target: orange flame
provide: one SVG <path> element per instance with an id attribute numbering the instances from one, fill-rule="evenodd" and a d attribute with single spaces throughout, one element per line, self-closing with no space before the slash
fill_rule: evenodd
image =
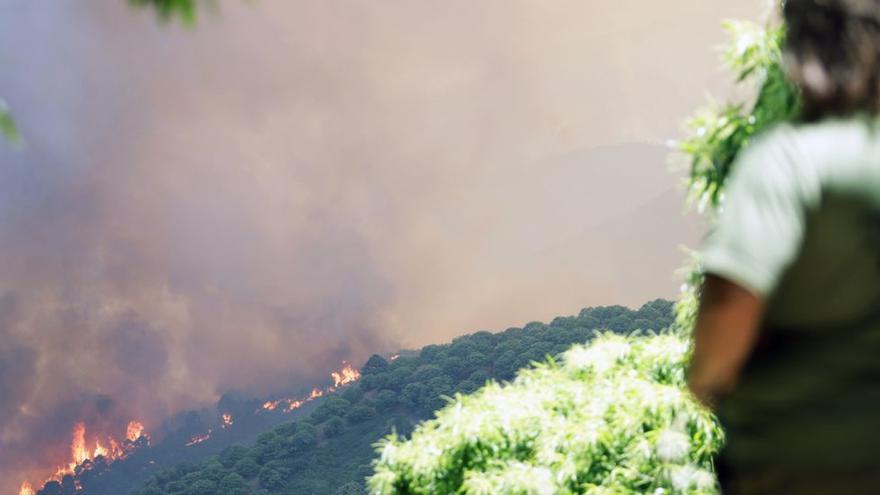
<path id="1" fill-rule="evenodd" d="M 145 429 L 143 424 L 137 421 L 130 421 L 127 426 L 126 433 L 126 438 L 131 442 L 135 442 L 144 435 Z"/>
<path id="2" fill-rule="evenodd" d="M 303 405 L 303 401 L 298 400 L 294 400 L 290 399 L 292 400 L 288 400 L 288 405 L 284 410 L 285 413 L 288 413 L 294 410 L 299 408 Z M 309 400 L 311 399 L 306 399 Z"/>
<path id="3" fill-rule="evenodd" d="M 73 432 L 73 436 L 71 444 L 71 456 L 72 460 L 71 465 L 71 470 L 89 459 L 89 452 L 86 446 L 85 438 L 86 428 L 84 423 L 80 422 L 75 425 Z"/>
<path id="4" fill-rule="evenodd" d="M 93 452 L 93 457 L 103 456 L 107 458 L 109 451 L 101 445 L 100 440 L 96 440 L 96 444 L 95 448 Z"/>
<path id="5" fill-rule="evenodd" d="M 28 481 L 24 481 L 22 484 L 18 495 L 35 495 L 35 492 L 32 486 Z"/>
<path id="6" fill-rule="evenodd" d="M 111 436 L 106 437 L 107 444 L 103 444 L 100 438 L 95 438 L 95 447 L 91 451 L 87 446 L 87 430 L 84 422 L 79 422 L 74 427 L 70 446 L 71 456 L 70 462 L 56 469 L 55 474 L 46 481 L 59 481 L 66 475 L 72 475 L 76 473 L 77 469 L 88 468 L 87 461 L 93 461 L 100 456 L 110 462 L 126 457 L 137 446 L 131 443 L 124 445 Z M 133 421 L 128 424 L 126 438 L 136 434 L 136 439 L 143 437 L 148 438 L 141 423 Z M 28 494 L 23 484 L 21 493 Z"/>
<path id="7" fill-rule="evenodd" d="M 205 435 L 200 435 L 192 437 L 189 442 L 185 444 L 186 447 L 190 447 L 197 444 L 201 443 L 211 438 L 212 431 L 209 429 Z"/>
<path id="8" fill-rule="evenodd" d="M 334 387 L 337 387 L 351 383 L 359 379 L 361 376 L 360 372 L 347 363 L 343 363 L 344 365 L 342 369 L 332 372 L 331 375 L 334 380 Z"/>
<path id="9" fill-rule="evenodd" d="M 224 413 L 221 417 L 222 422 L 222 426 L 224 429 L 232 426 L 234 421 L 232 415 L 228 413 Z"/>
<path id="10" fill-rule="evenodd" d="M 301 407 L 307 402 L 314 400 L 323 396 L 328 393 L 333 392 L 340 386 L 346 385 L 358 380 L 361 376 L 360 372 L 347 363 L 343 362 L 343 368 L 337 371 L 332 372 L 331 375 L 334 381 L 334 386 L 329 386 L 324 389 L 318 388 L 313 388 L 308 396 L 299 399 L 291 398 L 275 400 L 271 400 L 264 403 L 261 408 L 257 410 L 258 414 L 261 410 L 270 411 L 275 411 L 282 402 L 287 404 L 283 410 L 284 413 L 289 413 Z"/>

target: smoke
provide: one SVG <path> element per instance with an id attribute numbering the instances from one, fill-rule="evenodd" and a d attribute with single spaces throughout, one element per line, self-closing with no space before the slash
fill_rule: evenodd
<path id="1" fill-rule="evenodd" d="M 0 150 L 0 474 L 0 492 L 14 490 L 22 474 L 46 469 L 65 457 L 69 430 L 78 419 L 117 437 L 132 417 L 154 424 L 170 413 L 212 402 L 233 388 L 262 392 L 322 377 L 343 358 L 356 362 L 373 352 L 440 341 L 459 333 L 570 313 L 591 304 L 639 302 L 676 293 L 671 271 L 683 258 L 675 245 L 695 242 L 700 226 L 679 216 L 680 192 L 666 170 L 663 140 L 676 134 L 679 120 L 703 99 L 702 87 L 720 85 L 711 45 L 720 41 L 718 23 L 725 15 L 753 15 L 757 6 L 705 0 L 677 0 L 648 7 L 642 0 L 535 2 L 229 2 L 193 30 L 158 25 L 148 13 L 129 11 L 121 0 L 96 3 L 17 0 L 0 5 L 0 91 L 10 104 L 28 144 L 22 151 Z"/>

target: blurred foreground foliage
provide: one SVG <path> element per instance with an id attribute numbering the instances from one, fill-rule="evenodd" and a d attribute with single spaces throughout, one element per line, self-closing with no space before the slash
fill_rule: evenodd
<path id="1" fill-rule="evenodd" d="M 749 22 L 725 22 L 725 28 L 732 38 L 722 57 L 727 67 L 735 73 L 737 83 L 745 86 L 753 96 L 750 100 L 721 103 L 712 102 L 687 122 L 687 137 L 679 147 L 690 159 L 689 189 L 691 201 L 696 202 L 701 210 L 718 208 L 723 198 L 724 186 L 738 153 L 758 134 L 777 123 L 791 119 L 799 112 L 797 91 L 787 78 L 782 65 L 781 48 L 785 31 L 779 26 L 765 27 Z"/>
<path id="2" fill-rule="evenodd" d="M 455 402 L 438 413 L 437 418 L 421 425 L 407 442 L 392 434 L 381 445 L 375 474 L 369 482 L 373 494 L 418 493 L 514 494 L 713 493 L 715 488 L 711 459 L 721 446 L 723 435 L 712 416 L 684 391 L 684 365 L 688 355 L 688 342 L 672 334 L 644 337 L 626 337 L 608 333 L 588 345 L 577 345 L 564 354 L 561 365 L 552 362 L 520 372 L 514 383 L 506 385 L 491 384 L 471 396 L 458 396 Z"/>
<path id="3" fill-rule="evenodd" d="M 20 136 L 14 120 L 11 115 L 7 106 L 1 99 L 0 102 L 0 134 L 7 139 L 7 141 L 13 144 L 20 142 Z"/>
<path id="4" fill-rule="evenodd" d="M 380 456 L 368 484 L 375 495 L 450 493 L 479 494 L 524 494 L 718 493 L 711 458 L 722 445 L 723 435 L 713 416 L 695 403 L 685 390 L 684 376 L 701 279 L 698 258 L 693 260 L 676 311 L 676 323 L 667 334 L 648 336 L 608 336 L 566 352 L 561 364 L 552 363 L 522 372 L 511 385 L 491 384 L 471 396 L 458 396 L 432 420 L 419 425 L 408 440 L 392 434 L 377 446 Z M 758 134 L 780 122 L 794 118 L 799 110 L 799 96 L 784 74 L 781 52 L 784 32 L 781 27 L 729 21 L 725 26 L 732 39 L 722 58 L 736 76 L 737 85 L 750 97 L 727 103 L 711 102 L 687 122 L 687 135 L 678 148 L 689 159 L 689 202 L 712 220 L 724 202 L 724 187 L 739 154 Z"/>
<path id="5" fill-rule="evenodd" d="M 162 22 L 166 22 L 177 19 L 189 26 L 194 25 L 197 21 L 199 9 L 198 0 L 128 0 L 129 5 L 139 8 L 152 8 Z M 11 145 L 20 144 L 21 138 L 16 125 L 5 103 L 0 99 L 0 133 Z M 216 7 L 216 0 L 202 0 L 202 2 Z"/>
<path id="6" fill-rule="evenodd" d="M 179 19 L 185 24 L 190 25 L 194 25 L 197 20 L 199 9 L 198 0 L 128 0 L 129 4 L 136 7 L 149 7 L 154 9 L 161 21 L 169 21 L 175 19 Z"/>

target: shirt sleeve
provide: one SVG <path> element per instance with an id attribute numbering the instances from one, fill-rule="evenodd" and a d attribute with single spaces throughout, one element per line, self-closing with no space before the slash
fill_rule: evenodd
<path id="1" fill-rule="evenodd" d="M 799 179 L 803 164 L 792 151 L 793 146 L 787 146 L 784 132 L 775 131 L 758 140 L 742 153 L 728 182 L 727 191 L 717 223 L 705 240 L 701 261 L 704 273 L 715 275 L 735 283 L 761 297 L 768 297 L 776 287 L 783 273 L 797 255 L 803 238 L 805 215 Z"/>

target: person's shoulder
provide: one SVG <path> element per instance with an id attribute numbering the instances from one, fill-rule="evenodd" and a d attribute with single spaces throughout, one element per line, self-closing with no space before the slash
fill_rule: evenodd
<path id="1" fill-rule="evenodd" d="M 809 123 L 781 123 L 760 134 L 738 159 L 737 169 L 734 173 L 743 187 L 771 189 L 780 194 L 796 195 L 806 204 L 813 204 L 821 199 L 822 190 L 842 188 L 849 190 L 861 190 L 870 187 L 871 191 L 880 190 L 880 145 L 880 120 L 863 116 L 831 118 Z"/>
<path id="2" fill-rule="evenodd" d="M 754 136 L 738 157 L 733 176 L 739 182 L 764 181 L 769 176 L 787 173 L 798 159 L 800 147 L 799 143 L 803 138 L 801 129 L 791 123 L 780 123 Z"/>
<path id="3" fill-rule="evenodd" d="M 880 142 L 880 123 L 876 118 L 860 115 L 855 116 L 828 118 L 816 122 L 804 123 L 787 123 L 778 126 L 781 140 L 814 163 L 818 165 L 829 164 L 847 160 L 850 156 L 863 157 L 867 153 L 876 148 Z"/>

